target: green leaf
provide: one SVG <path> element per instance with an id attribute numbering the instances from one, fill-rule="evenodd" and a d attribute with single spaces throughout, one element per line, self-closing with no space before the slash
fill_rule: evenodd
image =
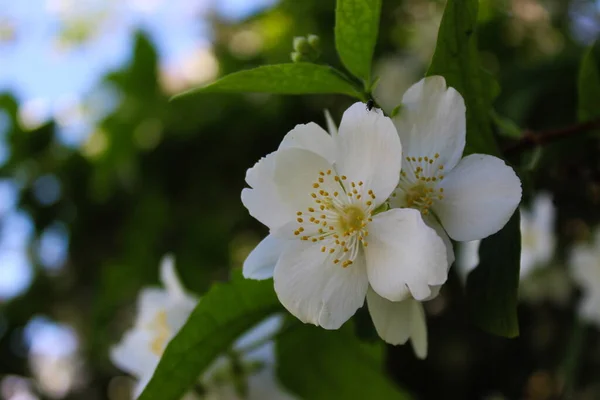
<path id="1" fill-rule="evenodd" d="M 409 395 L 393 384 L 384 374 L 381 353 L 381 343 L 370 345 L 362 343 L 356 338 L 350 325 L 336 331 L 329 331 L 309 325 L 299 325 L 280 336 L 277 345 L 277 352 L 279 356 L 279 377 L 284 385 L 304 399 L 318 400 L 343 399 L 351 400 L 376 399 L 410 399 Z"/>
<path id="2" fill-rule="evenodd" d="M 192 387 L 202 373 L 217 356 L 228 350 L 237 338 L 264 318 L 280 309 L 279 302 L 274 292 L 272 280 L 261 281 L 245 280 L 237 272 L 231 282 L 215 284 L 201 300 L 183 327 L 168 345 L 152 378 L 138 400 L 180 400 L 185 392 Z"/>
<path id="3" fill-rule="evenodd" d="M 518 209 L 501 231 L 481 241 L 479 252 L 480 262 L 477 268 L 470 273 L 467 280 L 466 293 L 470 316 L 473 322 L 482 329 L 490 333 L 511 338 L 519 335 L 517 309 L 521 243 L 519 215 Z"/>
<path id="4" fill-rule="evenodd" d="M 357 77 L 363 79 L 366 87 L 370 86 L 372 60 L 375 46 L 377 40 L 381 7 L 381 0 L 337 0 L 336 14 L 335 35 L 336 48 L 343 65 L 353 74 Z"/>
<path id="5" fill-rule="evenodd" d="M 257 92 L 281 94 L 306 94 L 329 93 L 343 94 L 355 97 L 361 98 L 361 94 L 356 89 L 351 82 L 344 78 L 342 73 L 330 67 L 326 66 L 308 63 L 292 63 L 286 64 L 269 65 L 237 72 L 226 76 L 210 84 L 199 88 L 195 88 L 174 96 L 174 98 L 204 93 L 224 93 Z"/>
<path id="6" fill-rule="evenodd" d="M 490 112 L 490 116 L 492 120 L 498 129 L 500 135 L 510 138 L 514 139 L 518 139 L 522 137 L 522 131 L 516 123 L 510 119 L 499 115 L 493 108 Z"/>
<path id="7" fill-rule="evenodd" d="M 499 86 L 492 76 L 481 68 L 477 47 L 476 30 L 478 6 L 478 0 L 448 0 L 439 29 L 435 52 L 426 76 L 439 75 L 444 77 L 448 85 L 459 91 L 464 98 L 467 111 L 467 140 L 466 153 L 483 153 L 495 155 L 500 153 L 492 134 L 489 114 L 492 100 L 499 93 Z"/>
<path id="8" fill-rule="evenodd" d="M 579 121 L 584 122 L 600 118 L 600 66 L 597 61 L 597 57 L 594 53 L 595 46 L 591 46 L 585 53 L 580 66 L 578 81 L 578 117 Z"/>

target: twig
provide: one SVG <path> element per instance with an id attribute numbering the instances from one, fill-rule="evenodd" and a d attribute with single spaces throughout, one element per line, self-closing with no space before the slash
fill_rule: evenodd
<path id="1" fill-rule="evenodd" d="M 534 147 L 546 144 L 550 142 L 588 131 L 596 128 L 600 128 L 600 119 L 590 121 L 559 129 L 543 131 L 533 131 L 529 130 L 525 131 L 521 139 L 518 141 L 505 148 L 505 154 L 515 154 Z"/>

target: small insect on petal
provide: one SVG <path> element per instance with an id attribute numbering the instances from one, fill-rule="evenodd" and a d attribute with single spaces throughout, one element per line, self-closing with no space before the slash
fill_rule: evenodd
<path id="1" fill-rule="evenodd" d="M 366 104 L 366 107 L 367 111 L 371 111 L 373 109 L 374 105 L 374 100 L 370 99 L 369 99 Z"/>

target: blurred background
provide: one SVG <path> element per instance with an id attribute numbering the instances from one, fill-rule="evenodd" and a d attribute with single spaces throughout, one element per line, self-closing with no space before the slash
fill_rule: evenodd
<path id="1" fill-rule="evenodd" d="M 128 379 L 108 360 L 108 349 L 130 325 L 139 289 L 157 283 L 159 258 L 172 251 L 185 286 L 200 294 L 215 280 L 227 279 L 229 269 L 239 267 L 249 251 L 267 231 L 247 214 L 239 199 L 246 169 L 264 155 L 276 149 L 283 135 L 297 124 L 315 121 L 324 126 L 323 109 L 329 109 L 337 122 L 352 100 L 341 96 L 210 95 L 169 102 L 172 94 L 232 72 L 268 63 L 289 62 L 293 36 L 320 35 L 323 49 L 322 61 L 338 67 L 333 38 L 335 0 L 0 0 L 0 398 L 8 400 L 55 399 L 128 399 Z M 600 399 L 600 336 L 598 328 L 578 323 L 575 312 L 580 290 L 562 275 L 533 299 L 525 298 L 520 306 L 521 336 L 513 340 L 492 337 L 471 326 L 465 317 L 463 286 L 459 274 L 453 273 L 441 296 L 429 303 L 430 356 L 425 362 L 416 361 L 409 346 L 388 348 L 387 365 L 390 376 L 421 399 L 556 399 L 566 383 L 574 386 L 575 399 Z M 514 121 L 524 129 L 545 130 L 576 123 L 577 73 L 582 53 L 600 34 L 600 0 L 481 0 L 479 45 L 484 66 L 498 79 L 503 89 L 495 104 L 497 113 Z M 521 168 L 526 184 L 525 202 L 541 189 L 551 194 L 557 206 L 555 268 L 565 271 L 566 250 L 571 243 L 587 238 L 600 216 L 600 143 L 597 136 L 587 135 L 550 145 L 533 153 L 511 154 L 509 160 Z M 433 53 L 444 2 L 427 0 L 384 0 L 375 65 L 382 82 L 374 96 L 387 112 L 398 104 L 405 89 L 423 75 Z M 537 169 L 527 168 L 535 156 Z"/>

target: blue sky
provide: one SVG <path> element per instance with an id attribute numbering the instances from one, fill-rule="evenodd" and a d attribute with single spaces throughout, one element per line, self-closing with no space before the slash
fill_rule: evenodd
<path id="1" fill-rule="evenodd" d="M 87 0 L 73 1 L 77 6 L 65 14 L 77 15 L 83 18 L 90 17 L 92 9 L 107 12 L 106 23 L 101 24 L 99 36 L 80 47 L 62 51 L 57 49 L 56 40 L 61 25 L 60 18 L 64 13 L 55 10 L 60 7 L 52 4 L 66 3 L 70 0 L 30 0 L 22 1 L 0 0 L 0 20 L 10 20 L 15 29 L 16 41 L 0 46 L 0 90 L 10 90 L 22 100 L 45 99 L 51 104 L 62 97 L 72 94 L 80 94 L 90 90 L 104 73 L 123 64 L 130 56 L 132 33 L 136 28 L 142 27 L 149 32 L 157 45 L 163 61 L 172 62 L 194 49 L 200 41 L 209 40 L 209 29 L 197 16 L 210 8 L 215 8 L 223 17 L 235 19 L 241 18 L 258 9 L 273 4 L 275 0 L 168 0 L 143 0 L 118 2 L 114 0 Z M 139 6 L 135 4 L 156 4 L 155 8 Z"/>

